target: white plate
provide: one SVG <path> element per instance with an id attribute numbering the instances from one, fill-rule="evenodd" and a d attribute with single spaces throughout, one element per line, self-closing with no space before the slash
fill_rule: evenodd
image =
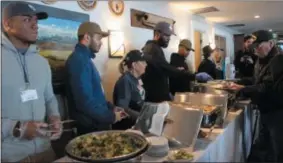
<path id="1" fill-rule="evenodd" d="M 187 152 L 185 149 L 180 149 L 178 150 L 174 150 L 170 151 L 168 155 L 166 160 L 170 161 L 171 162 L 191 162 L 195 159 L 194 158 L 193 156 L 191 159 L 182 159 L 176 160 L 172 158 L 174 154 L 176 154 L 179 150 L 183 150 Z M 189 153 L 192 155 L 194 155 L 192 153 L 188 152 Z"/>

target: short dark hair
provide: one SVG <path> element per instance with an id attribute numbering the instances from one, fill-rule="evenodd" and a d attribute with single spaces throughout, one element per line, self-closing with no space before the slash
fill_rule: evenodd
<path id="1" fill-rule="evenodd" d="M 78 41 L 81 42 L 83 40 L 84 36 L 85 35 L 79 35 L 78 37 Z"/>
<path id="2" fill-rule="evenodd" d="M 251 35 L 248 35 L 244 37 L 244 42 L 246 42 L 246 41 L 251 39 L 255 39 L 255 36 Z"/>

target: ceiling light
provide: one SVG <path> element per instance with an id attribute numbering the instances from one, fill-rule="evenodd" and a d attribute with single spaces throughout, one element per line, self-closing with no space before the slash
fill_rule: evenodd
<path id="1" fill-rule="evenodd" d="M 269 32 L 272 32 L 272 29 L 269 29 Z"/>
<path id="2" fill-rule="evenodd" d="M 257 19 L 261 17 L 258 15 L 257 15 L 253 17 Z"/>

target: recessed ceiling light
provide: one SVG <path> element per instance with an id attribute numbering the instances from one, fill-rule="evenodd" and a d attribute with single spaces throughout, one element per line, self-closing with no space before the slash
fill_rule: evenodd
<path id="1" fill-rule="evenodd" d="M 269 32 L 272 32 L 272 29 L 269 29 Z"/>
<path id="2" fill-rule="evenodd" d="M 261 17 L 259 15 L 255 15 L 255 16 L 253 17 L 257 19 Z"/>

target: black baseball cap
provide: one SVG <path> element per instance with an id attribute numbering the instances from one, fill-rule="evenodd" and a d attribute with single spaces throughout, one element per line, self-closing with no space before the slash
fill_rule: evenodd
<path id="1" fill-rule="evenodd" d="M 2 15 L 3 20 L 6 20 L 15 16 L 37 16 L 38 19 L 44 19 L 48 18 L 48 14 L 45 12 L 37 11 L 35 7 L 32 5 L 28 3 L 20 1 L 15 1 L 10 3 L 3 8 Z"/>
<path id="2" fill-rule="evenodd" d="M 141 51 L 137 50 L 133 50 L 127 53 L 125 58 L 124 59 L 125 63 L 129 64 L 130 63 L 141 61 L 146 61 L 146 57 L 145 56 Z"/>
<path id="3" fill-rule="evenodd" d="M 163 22 L 158 22 L 155 27 L 154 30 L 155 30 L 170 36 L 172 35 L 176 35 L 173 30 L 170 24 L 166 22 L 165 22 L 161 21 Z"/>
<path id="4" fill-rule="evenodd" d="M 254 40 L 253 44 L 257 45 L 263 42 L 264 42 L 274 39 L 273 33 L 266 30 L 259 30 L 255 32 L 254 31 L 253 36 L 254 36 L 256 37 L 255 42 Z"/>

